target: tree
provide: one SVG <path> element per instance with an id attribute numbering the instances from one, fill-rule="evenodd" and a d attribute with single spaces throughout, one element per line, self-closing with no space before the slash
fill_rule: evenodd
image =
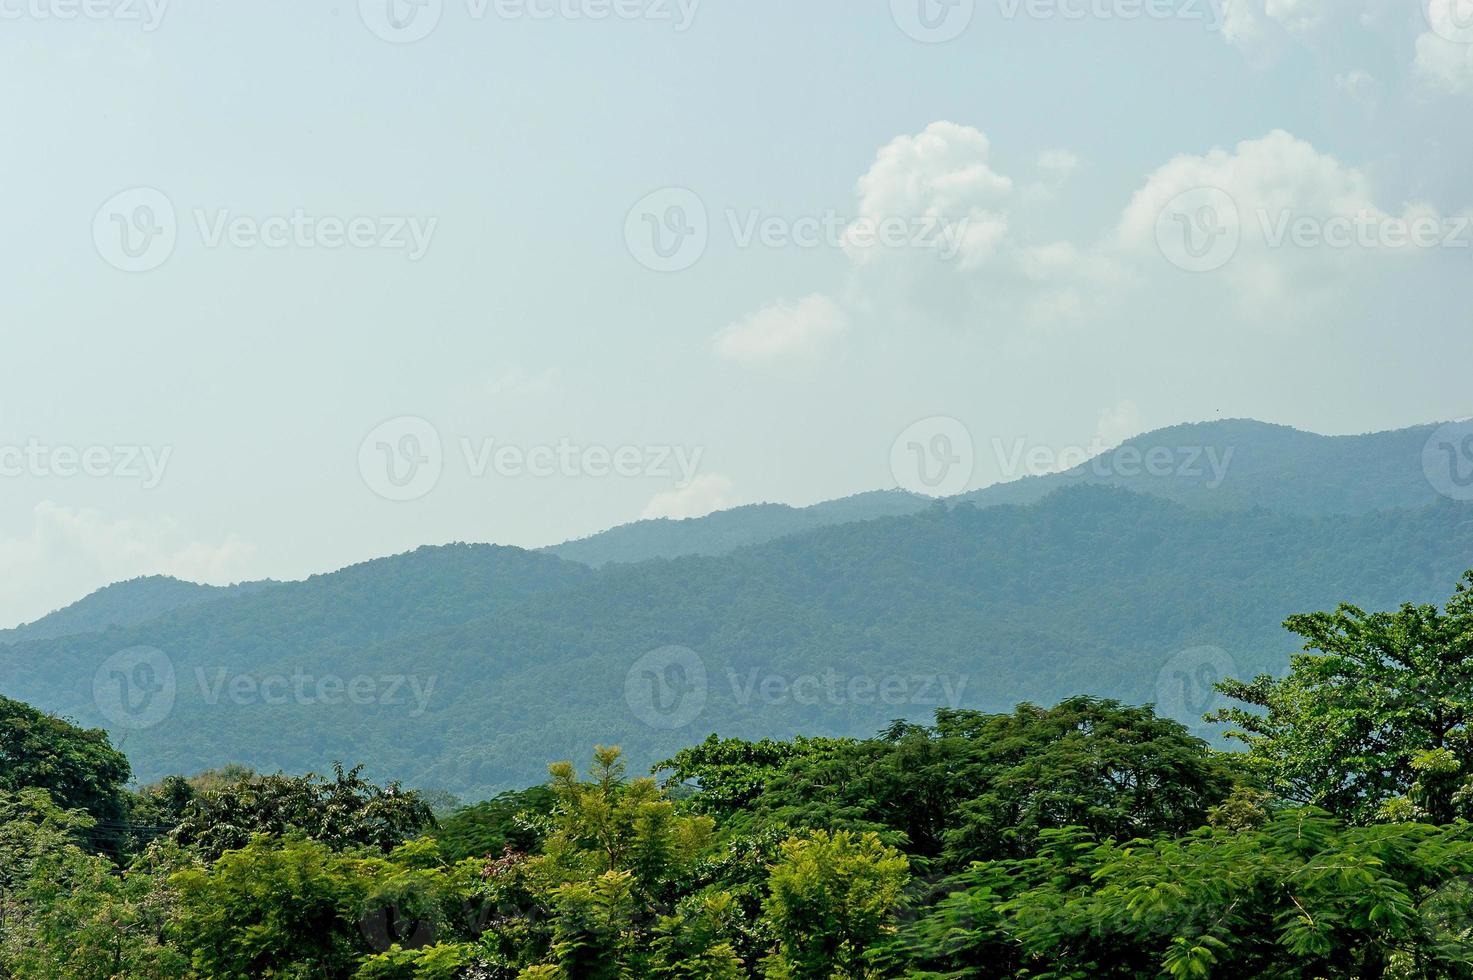
<path id="1" fill-rule="evenodd" d="M 699 861 L 710 852 L 715 822 L 708 816 L 682 814 L 653 778 L 627 779 L 619 748 L 598 746 L 587 781 L 580 781 L 571 762 L 550 765 L 550 787 L 556 799 L 543 855 L 526 862 L 533 889 L 552 913 L 549 961 L 522 975 L 586 978 L 619 978 L 627 976 L 681 976 L 669 956 L 676 951 L 692 961 L 713 963 L 713 976 L 725 976 L 737 959 L 725 927 L 727 913 L 734 908 L 729 897 L 713 892 L 702 899 L 710 904 L 669 915 Z"/>
<path id="2" fill-rule="evenodd" d="M 252 776 L 194 797 L 173 833 L 174 840 L 213 861 L 229 850 L 245 847 L 257 834 L 282 835 L 301 833 L 338 851 L 362 846 L 386 853 L 403 842 L 435 826 L 429 807 L 417 794 L 392 783 L 383 788 L 361 779 L 361 766 L 347 772 L 336 764 L 332 781 L 310 774 L 299 777 L 282 775 Z"/>
<path id="3" fill-rule="evenodd" d="M 139 861 L 125 877 L 109 859 L 87 853 L 78 844 L 97 832 L 95 820 L 83 811 L 59 809 L 44 790 L 29 789 L 13 794 L 0 791 L 0 976 L 46 977 L 50 980 L 105 980 L 124 976 L 141 980 L 183 977 L 184 958 L 165 942 L 166 925 L 173 903 L 159 864 Z"/>
<path id="4" fill-rule="evenodd" d="M 1011 715 L 942 708 L 931 727 L 899 722 L 875 739 L 863 741 L 798 740 L 790 744 L 711 740 L 672 759 L 675 774 L 698 781 L 702 788 L 691 803 L 727 815 L 723 825 L 735 828 L 787 827 L 878 834 L 886 843 L 904 847 L 920 869 L 958 870 L 971 860 L 1027 855 L 1042 830 L 1076 824 L 1105 836 L 1128 837 L 1185 833 L 1203 824 L 1210 809 L 1228 797 L 1235 783 L 1231 763 L 1176 722 L 1155 716 L 1153 710 L 1088 698 L 1072 698 L 1050 709 L 1020 704 Z M 702 803 L 708 791 L 716 796 L 715 804 Z"/>
<path id="5" fill-rule="evenodd" d="M 502 793 L 493 799 L 461 808 L 441 819 L 435 835 L 447 860 L 453 861 L 468 857 L 500 856 L 508 849 L 524 853 L 538 853 L 542 845 L 542 837 L 556 798 L 547 786 L 536 786 L 525 790 Z"/>
<path id="6" fill-rule="evenodd" d="M 105 731 L 82 729 L 21 702 L 0 696 L 0 790 L 13 792 L 29 788 L 45 789 L 58 808 L 83 810 L 100 820 L 117 820 L 124 812 L 124 786 L 132 775 L 126 756 L 112 748 Z"/>
<path id="7" fill-rule="evenodd" d="M 820 831 L 784 842 L 780 861 L 772 868 L 766 912 L 780 943 L 775 969 L 795 980 L 829 980 L 834 977 L 861 978 L 873 975 L 869 963 L 870 954 L 889 933 L 909 876 L 909 863 L 900 852 L 883 844 L 874 834 L 858 836 L 842 831 L 831 834 Z"/>
<path id="8" fill-rule="evenodd" d="M 1179 840 L 1103 842 L 1076 828 L 1047 832 L 1035 858 L 979 863 L 951 882 L 952 892 L 907 932 L 904 948 L 919 977 L 978 978 L 1025 976 L 1039 980 L 1241 977 L 1443 980 L 1473 977 L 1473 946 L 1469 942 L 1467 873 L 1473 869 L 1473 834 L 1468 825 L 1349 827 L 1320 810 L 1283 811 L 1259 831 L 1203 829 Z"/>
<path id="9" fill-rule="evenodd" d="M 1443 611 L 1432 605 L 1404 605 L 1396 612 L 1367 613 L 1347 603 L 1336 611 L 1290 617 L 1285 626 L 1305 638 L 1305 652 L 1293 657 L 1289 674 L 1280 680 L 1263 674 L 1250 682 L 1228 680 L 1219 689 L 1250 707 L 1224 709 L 1208 719 L 1235 725 L 1229 735 L 1248 744 L 1248 762 L 1270 788 L 1288 800 L 1322 807 L 1357 823 L 1414 819 L 1440 824 L 1473 815 L 1473 603 L 1473 572 L 1468 572 Z"/>
<path id="10" fill-rule="evenodd" d="M 302 838 L 282 840 L 260 834 L 240 849 L 227 852 L 210 866 L 183 870 L 170 879 L 181 895 L 175 941 L 190 954 L 191 965 L 197 974 L 223 980 L 252 980 L 259 977 L 324 978 L 328 980 L 350 977 L 359 959 L 372 951 L 360 927 L 366 901 L 384 868 L 381 860 L 336 852 L 323 843 Z"/>

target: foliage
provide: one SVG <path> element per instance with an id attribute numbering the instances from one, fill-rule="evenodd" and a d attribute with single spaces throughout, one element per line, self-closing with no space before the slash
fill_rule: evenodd
<path id="1" fill-rule="evenodd" d="M 176 873 L 171 880 L 181 896 L 175 939 L 197 973 L 220 980 L 252 980 L 259 977 L 346 978 L 352 974 L 360 957 L 371 951 L 358 926 L 378 869 L 377 859 L 336 852 L 325 844 L 300 838 L 282 840 L 259 834 L 243 848 L 226 852 L 208 867 L 191 868 Z"/>
<path id="2" fill-rule="evenodd" d="M 440 820 L 436 838 L 446 859 L 453 861 L 468 857 L 498 856 L 509 850 L 534 854 L 540 850 L 545 823 L 556 798 L 551 790 L 543 785 L 520 791 L 508 791 L 490 800 L 457 809 Z"/>
<path id="3" fill-rule="evenodd" d="M 1473 603 L 1473 572 L 1446 605 L 1370 615 L 1352 607 L 1290 620 L 1315 652 L 1296 659 L 1289 677 L 1224 685 L 1246 704 L 1232 713 L 1250 751 L 1222 754 L 1150 708 L 1076 696 L 1047 709 L 1026 703 L 1003 715 L 943 708 L 929 725 L 897 720 L 874 738 L 709 739 L 672 755 L 665 782 L 630 774 L 621 749 L 598 747 L 585 774 L 566 761 L 549 766 L 547 784 L 459 810 L 436 828 L 424 798 L 337 768 L 333 778 L 261 776 L 238 767 L 163 781 L 123 795 L 124 820 L 108 823 L 36 786 L 0 790 L 0 978 L 7 980 L 241 980 L 259 977 L 340 980 L 863 980 L 1018 976 L 1042 980 L 1268 977 L 1289 980 L 1473 980 L 1473 823 L 1466 821 L 1468 743 L 1464 683 Z M 43 758 L 64 759 L 75 730 L 11 709 L 43 743 Z M 102 857 L 88 849 L 118 823 L 131 846 Z"/>
<path id="4" fill-rule="evenodd" d="M 1462 824 L 1444 828 L 1415 824 L 1352 828 L 1320 811 L 1293 809 L 1258 831 L 1200 830 L 1183 839 L 1121 843 L 1101 841 L 1076 828 L 1047 832 L 1040 854 L 1024 861 L 980 862 L 950 883 L 954 889 L 931 914 L 907 930 L 907 952 L 914 960 L 948 977 L 1028 976 L 1037 978 L 1232 977 L 1473 977 L 1473 948 L 1467 944 L 1467 922 L 1437 918 L 1450 886 L 1466 899 L 1465 877 L 1473 868 L 1473 830 Z"/>
<path id="5" fill-rule="evenodd" d="M 112 748 L 104 731 L 81 729 L 15 700 L 0 696 L 0 791 L 13 792 L 29 788 L 44 789 L 60 808 L 82 810 L 99 819 L 115 819 L 123 813 L 123 788 L 132 774 L 127 758 Z"/>
<path id="6" fill-rule="evenodd" d="M 1473 574 L 1469 572 L 1443 610 L 1431 605 L 1404 605 L 1396 612 L 1369 613 L 1346 604 L 1334 612 L 1290 617 L 1286 626 L 1306 639 L 1306 653 L 1294 657 L 1288 677 L 1260 676 L 1251 682 L 1231 681 L 1219 685 L 1224 692 L 1250 707 L 1226 709 L 1214 717 L 1233 723 L 1249 750 L 1248 761 L 1283 798 L 1318 806 L 1362 824 L 1392 818 L 1442 823 L 1473 816 Z"/>
<path id="7" fill-rule="evenodd" d="M 899 851 L 886 846 L 873 834 L 856 836 L 846 831 L 818 831 L 783 843 L 781 858 L 772 869 L 766 911 L 780 942 L 774 967 L 795 980 L 827 980 L 832 977 L 859 978 L 875 975 L 870 968 L 871 952 L 888 933 L 908 879 L 909 863 Z"/>
<path id="8" fill-rule="evenodd" d="M 1046 706 L 1082 693 L 1138 705 L 1157 701 L 1157 673 L 1175 652 L 1210 643 L 1232 655 L 1238 677 L 1283 669 L 1282 622 L 1287 615 L 1351 600 L 1368 609 L 1433 600 L 1468 566 L 1473 536 L 1473 504 L 1448 501 L 1422 509 L 1301 517 L 1257 510 L 1205 512 L 1110 487 L 1072 486 L 1028 506 L 929 506 L 913 514 L 825 526 L 713 557 L 609 565 L 597 571 L 543 554 L 469 546 L 433 548 L 185 608 L 144 624 L 0 647 L 4 693 L 100 726 L 92 684 L 99 663 L 127 646 L 152 646 L 170 657 L 178 683 L 173 709 L 161 724 L 128 733 L 128 751 L 144 782 L 237 759 L 264 772 L 322 770 L 329 759 L 362 760 L 372 781 L 400 778 L 476 801 L 542 781 L 546 760 L 577 757 L 598 741 L 620 743 L 633 769 L 643 769 L 714 732 L 750 740 L 806 734 L 865 739 L 897 717 L 927 724 L 938 706 L 1006 713 L 1022 701 Z M 683 727 L 649 726 L 625 700 L 630 667 L 643 653 L 671 644 L 687 646 L 701 657 L 707 682 L 699 713 Z M 220 682 L 300 675 L 306 697 L 272 705 L 257 697 L 206 696 Z M 373 704 L 318 696 L 317 681 L 404 677 L 399 686 L 379 683 Z M 816 703 L 752 686 L 773 677 L 791 686 L 812 674 L 826 681 Z M 901 680 L 905 689 L 889 697 L 848 684 Z M 1207 706 L 1183 705 L 1177 720 L 1196 725 Z M 1411 476 L 1431 499 L 1413 455 Z"/>
<path id="9" fill-rule="evenodd" d="M 1209 809 L 1224 800 L 1234 785 L 1229 764 L 1177 723 L 1156 717 L 1151 710 L 1077 697 L 1048 710 L 1025 704 L 1006 716 L 951 709 L 938 710 L 934 728 L 897 722 L 879 738 L 862 742 L 799 738 L 792 743 L 708 739 L 664 764 L 679 778 L 696 780 L 701 788 L 692 805 L 722 814 L 728 827 L 767 825 L 877 832 L 890 843 L 901 843 L 923 863 L 956 869 L 968 860 L 1025 855 L 1044 829 L 1078 824 L 1104 836 L 1124 838 L 1184 833 L 1204 823 Z"/>
<path id="10" fill-rule="evenodd" d="M 396 783 L 383 788 L 361 779 L 361 767 L 346 772 L 337 764 L 331 781 L 311 774 L 297 778 L 280 774 L 243 779 L 192 799 L 172 835 L 175 841 L 213 860 L 231 849 L 244 847 L 256 834 L 283 835 L 298 832 L 338 850 L 365 846 L 384 852 L 435 825 L 428 806 L 415 792 L 402 790 Z"/>

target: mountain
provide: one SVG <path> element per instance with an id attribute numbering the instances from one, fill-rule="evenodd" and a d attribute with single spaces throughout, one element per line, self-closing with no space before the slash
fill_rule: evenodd
<path id="1" fill-rule="evenodd" d="M 1259 507 L 1302 515 L 1363 514 L 1379 510 L 1427 506 L 1440 499 L 1423 469 L 1423 451 L 1437 424 L 1363 435 L 1326 436 L 1250 420 L 1228 420 L 1175 426 L 1141 435 L 1064 472 L 999 484 L 955 498 L 981 506 L 1032 503 L 1063 487 L 1085 484 L 1115 486 L 1170 499 L 1192 507 L 1220 510 Z M 1023 450 L 1022 446 L 991 447 L 1006 459 Z"/>
<path id="2" fill-rule="evenodd" d="M 920 513 L 826 526 L 722 555 L 610 565 L 598 571 L 548 555 L 481 546 L 429 548 L 262 592 L 171 613 L 155 623 L 0 648 L 0 691 L 90 725 L 108 724 L 144 779 L 236 761 L 267 769 L 321 769 L 335 760 L 369 762 L 371 775 L 475 797 L 541 780 L 547 757 L 583 758 L 592 743 L 622 743 L 636 769 L 715 730 L 727 735 L 871 734 L 896 717 L 926 718 L 941 704 L 1002 710 L 1021 700 L 1050 702 L 1078 692 L 1162 704 L 1166 712 L 1191 721 L 1212 705 L 1211 680 L 1282 669 L 1295 646 L 1279 627 L 1285 616 L 1351 600 L 1371 608 L 1442 599 L 1473 560 L 1473 505 L 1445 501 L 1423 508 L 1355 515 L 1306 516 L 1261 510 L 1204 510 L 1114 488 L 1078 486 L 1031 505 L 930 507 Z M 128 683 L 169 703 L 159 716 L 123 717 L 107 696 Z M 109 661 L 119 650 L 156 647 L 146 671 Z"/>
<path id="3" fill-rule="evenodd" d="M 932 500 L 899 490 L 866 493 L 801 508 L 769 503 L 751 505 L 720 511 L 701 518 L 645 520 L 613 528 L 599 534 L 543 549 L 549 554 L 595 567 L 613 563 L 632 563 L 658 558 L 724 555 L 741 548 L 823 526 L 915 513 L 931 505 Z"/>
<path id="4" fill-rule="evenodd" d="M 1422 468 L 1422 452 L 1436 424 L 1364 435 L 1327 436 L 1251 420 L 1229 420 L 1180 425 L 1144 434 L 1063 472 L 1000 483 L 950 500 L 980 506 L 1035 503 L 1062 487 L 1082 485 L 1116 486 L 1173 500 L 1190 507 L 1223 510 L 1259 507 L 1305 515 L 1362 514 L 1378 510 L 1428 506 L 1439 499 Z M 932 505 L 931 499 L 895 490 L 868 493 L 803 508 L 761 503 L 693 519 L 640 521 L 545 549 L 550 554 L 592 566 L 695 555 L 716 556 L 822 526 L 917 513 Z M 1028 444 L 978 443 L 976 453 L 996 455 L 1006 471 L 1024 468 Z"/>
<path id="5" fill-rule="evenodd" d="M 151 576 L 132 579 L 107 586 L 92 593 L 80 600 L 30 623 L 0 631 L 0 644 L 45 639 L 104 630 L 110 627 L 136 625 L 178 610 L 220 599 L 243 595 L 270 587 L 272 582 L 253 582 L 221 587 L 198 584 L 164 576 Z"/>

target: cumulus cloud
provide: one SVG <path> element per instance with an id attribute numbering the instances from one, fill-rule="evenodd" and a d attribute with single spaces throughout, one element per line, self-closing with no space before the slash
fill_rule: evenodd
<path id="1" fill-rule="evenodd" d="M 1339 73 L 1334 77 L 1337 89 L 1355 101 L 1368 104 L 1376 102 L 1379 94 L 1379 85 L 1373 75 L 1362 69 L 1355 69 L 1350 71 Z"/>
<path id="2" fill-rule="evenodd" d="M 215 544 L 191 539 L 174 521 L 110 520 L 95 510 L 70 508 L 46 500 L 33 508 L 31 529 L 20 537 L 0 538 L 0 575 L 8 584 L 0 604 L 0 622 L 8 625 L 32 620 L 61 607 L 108 583 L 144 575 L 162 574 L 210 584 L 225 584 L 243 578 L 255 548 L 234 534 Z"/>
<path id="3" fill-rule="evenodd" d="M 1431 0 L 1427 8 L 1430 30 L 1419 37 L 1416 43 L 1415 69 L 1419 77 L 1434 88 L 1452 94 L 1473 95 L 1473 0 Z"/>
<path id="4" fill-rule="evenodd" d="M 1368 175 L 1280 129 L 1260 139 L 1243 141 L 1231 151 L 1219 148 L 1204 155 L 1180 155 L 1154 172 L 1126 207 L 1115 233 L 1115 245 L 1122 253 L 1155 263 L 1163 257 L 1180 260 L 1197 245 L 1205 249 L 1214 236 L 1225 250 L 1219 263 L 1194 271 L 1221 271 L 1223 280 L 1250 306 L 1307 298 L 1357 272 L 1359 262 L 1373 257 L 1408 254 L 1415 249 L 1401 237 L 1429 222 L 1437 226 L 1442 219 L 1426 205 L 1408 205 L 1395 214 L 1378 202 Z M 1180 256 L 1171 254 L 1173 244 L 1186 251 Z M 1165 221 L 1180 218 L 1178 228 Z"/>
<path id="5" fill-rule="evenodd" d="M 1123 400 L 1102 413 L 1097 421 L 1095 436 L 1096 443 L 1108 449 L 1117 447 L 1133 436 L 1141 434 L 1142 429 L 1141 412 L 1133 401 Z"/>
<path id="6" fill-rule="evenodd" d="M 1396 5 L 1386 0 L 1224 0 L 1222 30 L 1225 39 L 1254 58 L 1276 57 L 1289 43 L 1314 44 L 1322 34 L 1337 28 L 1359 29 L 1375 24 Z"/>
<path id="7" fill-rule="evenodd" d="M 1323 311 L 1321 305 L 1343 295 L 1376 264 L 1433 252 L 1456 223 L 1426 204 L 1388 201 L 1366 172 L 1281 129 L 1227 148 L 1177 155 L 1148 174 L 1132 194 L 1121 193 L 1118 217 L 1093 232 L 1083 230 L 1064 240 L 1039 233 L 1054 222 L 1047 200 L 1025 190 L 1040 185 L 1040 174 L 1066 175 L 1080 164 L 1074 154 L 1054 150 L 1037 158 L 1037 172 L 1017 181 L 993 166 L 991 143 L 982 131 L 946 121 L 885 145 L 858 184 L 861 217 L 845 234 L 850 263 L 844 310 L 894 322 L 956 324 L 1014 339 L 1030 333 L 1080 329 L 1130 314 L 1133 307 L 1165 302 L 1166 290 L 1185 288 L 1182 272 L 1213 273 L 1191 282 L 1192 298 L 1204 312 L 1223 308 L 1290 321 Z M 778 303 L 720 333 L 715 346 L 722 356 L 747 363 L 821 350 L 847 330 L 848 319 L 834 301 L 816 295 L 800 303 Z M 872 238 L 854 242 L 854 229 L 907 216 L 953 225 L 949 248 L 885 247 Z M 1345 80 L 1350 88 L 1375 85 L 1365 73 Z M 1287 23 L 1311 23 L 1311 13 Z"/>
<path id="8" fill-rule="evenodd" d="M 732 498 L 733 482 L 728 478 L 717 474 L 703 474 L 695 478 L 685 487 L 657 493 L 644 508 L 640 519 L 685 519 L 703 517 L 715 511 L 734 506 L 735 502 Z"/>
<path id="9" fill-rule="evenodd" d="M 1053 182 L 1062 183 L 1072 176 L 1077 169 L 1080 163 L 1078 156 L 1069 150 L 1050 150 L 1040 154 L 1037 163 L 1040 171 Z"/>
<path id="10" fill-rule="evenodd" d="M 882 148 L 867 173 L 858 181 L 859 217 L 845 233 L 845 247 L 855 270 L 851 288 L 865 306 L 989 326 L 1079 317 L 1091 311 L 1094 298 L 1117 276 L 1108 256 L 1088 255 L 1069 243 L 1033 238 L 1033 212 L 1081 163 L 1076 155 L 1066 150 L 1049 150 L 1037 158 L 1037 174 L 1026 177 L 1024 185 L 993 167 L 989 137 L 976 128 L 941 120 L 915 135 L 901 136 Z M 874 229 L 885 224 L 910 226 L 915 233 L 902 247 L 878 245 Z"/>
<path id="11" fill-rule="evenodd" d="M 898 137 L 880 151 L 870 170 L 859 180 L 859 217 L 845 233 L 845 249 L 855 262 L 862 265 L 883 260 L 890 250 L 877 242 L 874 230 L 883 225 L 911 225 L 917 237 L 933 231 L 932 240 L 938 245 L 946 244 L 964 268 L 975 268 L 991 259 L 1009 230 L 1003 208 L 1014 193 L 1013 180 L 994 171 L 989 163 L 990 141 L 980 130 L 941 120 L 915 136 Z M 912 253 L 930 249 L 918 239 L 903 246 Z"/>
<path id="12" fill-rule="evenodd" d="M 820 355 L 849 328 L 849 317 L 840 306 L 826 296 L 815 294 L 795 303 L 783 302 L 774 303 L 745 319 L 728 327 L 716 336 L 715 347 L 720 357 L 739 362 L 752 363 L 792 357 L 811 357 Z"/>

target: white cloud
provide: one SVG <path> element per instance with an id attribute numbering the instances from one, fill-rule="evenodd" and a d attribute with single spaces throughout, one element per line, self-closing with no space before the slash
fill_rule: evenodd
<path id="1" fill-rule="evenodd" d="M 1289 42 L 1313 43 L 1328 30 L 1339 26 L 1364 27 L 1373 23 L 1388 4 L 1383 0 L 1224 0 L 1222 31 L 1225 39 L 1252 57 L 1259 58 L 1276 56 Z"/>
<path id="2" fill-rule="evenodd" d="M 1095 436 L 1096 443 L 1108 449 L 1117 447 L 1131 437 L 1141 434 L 1142 427 L 1141 414 L 1135 403 L 1129 400 L 1124 400 L 1102 413 L 1097 422 Z"/>
<path id="3" fill-rule="evenodd" d="M 1403 240 L 1417 225 L 1430 225 L 1434 239 L 1451 227 L 1427 204 L 1386 202 L 1367 173 L 1282 130 L 1201 154 L 1181 154 L 1155 169 L 1123 204 L 1117 220 L 1098 232 L 1059 241 L 1036 232 L 1056 218 L 1046 198 L 1019 190 L 1012 179 L 992 168 L 990 140 L 977 129 L 941 122 L 885 145 L 859 183 L 860 213 L 869 221 L 909 214 L 960 222 L 967 227 L 951 257 L 924 248 L 847 247 L 852 262 L 845 307 L 880 320 L 916 323 L 927 319 L 989 331 L 1006 340 L 1139 316 L 1152 323 L 1154 309 L 1182 298 L 1165 291 L 1188 288 L 1180 270 L 1207 273 L 1190 281 L 1191 301 L 1204 316 L 1219 309 L 1267 323 L 1303 321 L 1332 301 L 1339 301 L 1379 263 L 1435 251 Z M 716 348 L 725 357 L 748 362 L 817 351 L 845 330 L 847 320 L 833 303 L 818 295 L 798 304 L 777 304 L 719 334 Z M 1202 238 L 1230 243 L 1220 262 L 1190 263 L 1171 249 L 1196 252 Z M 1038 159 L 1039 172 L 1066 173 L 1079 165 L 1073 154 L 1052 150 Z M 1217 220 L 1199 230 L 1191 224 L 1204 216 L 1197 194 L 1207 194 Z M 1374 87 L 1374 80 L 1364 71 L 1345 78 L 1349 89 Z M 1311 24 L 1310 12 L 1287 22 Z"/>
<path id="4" fill-rule="evenodd" d="M 33 508 L 31 529 L 22 537 L 0 539 L 0 578 L 8 583 L 0 602 L 0 624 L 33 620 L 67 604 L 104 585 L 138 576 L 160 574 L 204 583 L 225 584 L 242 579 L 255 548 L 234 534 L 215 544 L 190 539 L 174 521 L 109 520 L 95 510 L 70 508 L 46 500 Z"/>
<path id="5" fill-rule="evenodd" d="M 751 363 L 796 356 L 811 357 L 819 355 L 848 330 L 849 318 L 843 309 L 826 296 L 816 294 L 794 303 L 780 302 L 767 306 L 754 315 L 728 327 L 717 335 L 715 345 L 718 355 L 729 360 Z"/>
<path id="6" fill-rule="evenodd" d="M 1433 87 L 1452 94 L 1473 94 L 1473 0 L 1430 0 L 1426 11 L 1431 29 L 1417 39 L 1414 66 L 1419 77 Z"/>
<path id="7" fill-rule="evenodd" d="M 1080 163 L 1078 156 L 1069 150 L 1049 150 L 1040 154 L 1037 163 L 1038 167 L 1047 178 L 1056 183 L 1062 183 L 1072 176 L 1077 169 Z"/>
<path id="8" fill-rule="evenodd" d="M 919 135 L 898 137 L 880 151 L 873 165 L 857 184 L 860 197 L 859 217 L 845 235 L 845 250 L 860 266 L 879 261 L 896 250 L 868 243 L 860 232 L 882 222 L 902 221 L 951 228 L 957 236 L 957 257 L 964 268 L 975 268 L 992 258 L 1009 229 L 1003 209 L 1015 190 L 1011 179 L 994 171 L 989 164 L 990 142 L 980 130 L 945 121 L 934 123 Z M 922 248 L 907 248 L 909 254 L 929 250 Z"/>
<path id="9" fill-rule="evenodd" d="M 1230 151 L 1217 148 L 1204 155 L 1180 155 L 1154 172 L 1125 209 L 1114 237 L 1121 252 L 1156 265 L 1162 260 L 1161 220 L 1180 198 L 1209 188 L 1216 197 L 1211 216 L 1214 234 L 1241 236 L 1236 253 L 1221 266 L 1221 278 L 1249 308 L 1313 299 L 1356 273 L 1368 257 L 1411 254 L 1412 249 L 1395 246 L 1395 230 L 1419 218 L 1437 218 L 1427 206 L 1409 205 L 1394 215 L 1378 202 L 1368 175 L 1280 129 L 1260 139 L 1243 141 Z M 1332 235 L 1353 234 L 1348 245 L 1331 240 Z M 1361 245 L 1361 224 L 1376 245 Z M 1308 226 L 1309 239 L 1299 230 Z"/>
<path id="10" fill-rule="evenodd" d="M 1337 89 L 1355 101 L 1370 104 L 1376 102 L 1379 96 L 1379 84 L 1373 75 L 1363 69 L 1356 69 L 1335 75 L 1335 82 Z"/>
<path id="11" fill-rule="evenodd" d="M 685 487 L 657 493 L 644 508 L 640 519 L 687 519 L 705 516 L 715 511 L 732 507 L 735 502 L 732 498 L 733 483 L 729 478 L 715 474 L 703 474 L 695 478 Z"/>
<path id="12" fill-rule="evenodd" d="M 989 137 L 977 129 L 941 120 L 915 135 L 901 136 L 880 149 L 870 169 L 858 182 L 860 216 L 846 234 L 846 249 L 855 267 L 851 290 L 865 308 L 990 328 L 1030 327 L 1036 323 L 1080 319 L 1095 310 L 1097 298 L 1118 275 L 1109 256 L 1087 255 L 1072 244 L 1031 237 L 1036 209 L 1051 202 L 1054 192 L 1081 163 L 1071 151 L 1052 149 L 1037 157 L 1037 175 L 1022 186 L 993 167 Z M 857 231 L 897 219 L 939 230 L 903 248 L 860 243 Z"/>

